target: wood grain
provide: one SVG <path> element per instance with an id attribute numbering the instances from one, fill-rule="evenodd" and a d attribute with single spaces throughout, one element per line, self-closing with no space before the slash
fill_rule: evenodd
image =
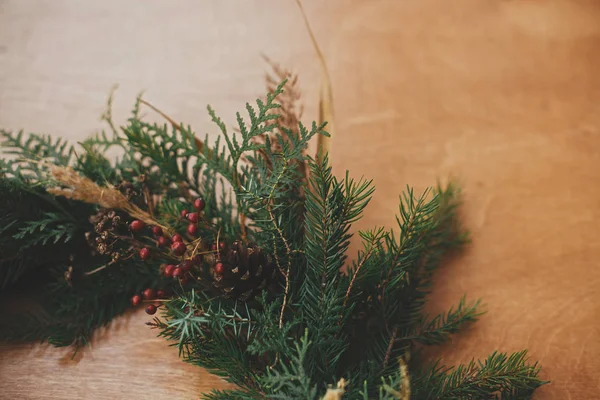
<path id="1" fill-rule="evenodd" d="M 600 3 L 595 0 L 403 0 L 343 0 L 328 2 L 305 0 L 306 10 L 329 63 L 333 82 L 337 128 L 332 153 L 335 170 L 374 178 L 378 191 L 358 229 L 378 225 L 392 226 L 399 193 L 408 182 L 419 190 L 454 175 L 465 190 L 464 222 L 474 236 L 467 253 L 446 267 L 438 278 L 430 309 L 436 312 L 456 302 L 463 293 L 484 299 L 488 313 L 471 329 L 432 353 L 450 364 L 488 355 L 492 350 L 511 351 L 527 348 L 543 367 L 543 378 L 553 381 L 535 396 L 539 399 L 600 399 L 600 283 L 598 222 L 600 213 Z M 145 98 L 177 120 L 191 124 L 199 133 L 214 132 L 204 110 L 209 101 L 230 122 L 242 103 L 263 93 L 264 54 L 299 71 L 305 92 L 307 120 L 316 116 L 319 69 L 294 1 L 99 1 L 95 2 L 2 0 L 0 4 L 0 127 L 56 134 L 76 141 L 99 129 L 106 95 L 114 83 L 120 84 L 115 104 L 115 120 L 124 121 L 138 91 L 146 90 Z M 177 354 L 143 324 L 149 318 L 142 312 L 133 312 L 96 337 L 92 350 L 72 362 L 65 351 L 42 346 L 4 347 L 0 350 L 0 397 L 10 399 L 55 399 L 196 398 L 200 392 L 225 385 L 217 378 L 177 360 Z"/>

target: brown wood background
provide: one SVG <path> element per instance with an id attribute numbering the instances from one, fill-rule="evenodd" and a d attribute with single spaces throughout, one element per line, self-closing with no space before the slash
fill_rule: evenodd
<path id="1" fill-rule="evenodd" d="M 458 177 L 465 192 L 464 222 L 473 234 L 473 246 L 440 274 L 431 306 L 432 312 L 452 305 L 463 293 L 484 299 L 488 312 L 473 328 L 434 352 L 451 364 L 485 356 L 494 350 L 511 351 L 527 348 L 543 367 L 543 377 L 554 382 L 538 392 L 538 399 L 600 399 L 600 235 L 600 2 L 596 0 L 349 0 L 328 1 L 306 0 L 306 9 L 328 61 L 333 79 L 337 128 L 332 154 L 335 170 L 374 178 L 378 190 L 359 228 L 392 224 L 399 193 L 408 182 L 419 190 L 449 176 Z M 314 118 L 319 81 L 318 65 L 293 0 L 138 1 L 0 0 L 0 127 L 61 135 L 74 141 L 98 130 L 107 94 L 114 83 L 120 84 L 114 110 L 116 121 L 124 121 L 138 91 L 175 119 L 193 125 L 199 133 L 214 132 L 204 107 L 210 102 L 226 120 L 233 121 L 234 111 L 264 92 L 261 52 L 299 72 L 304 90 L 307 121 Z M 143 325 L 148 317 L 142 311 L 126 315 L 96 337 L 92 350 L 71 361 L 68 351 L 39 346 L 3 347 L 0 351 L 0 397 L 7 399 L 193 399 L 202 391 L 224 386 L 221 380 L 177 360 L 177 354 Z"/>

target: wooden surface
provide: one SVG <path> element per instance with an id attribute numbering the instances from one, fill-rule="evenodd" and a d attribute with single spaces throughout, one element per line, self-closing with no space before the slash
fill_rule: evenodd
<path id="1" fill-rule="evenodd" d="M 306 1 L 306 8 L 329 64 L 333 81 L 338 133 L 333 141 L 333 161 L 337 174 L 349 168 L 354 176 L 374 177 L 378 190 L 359 228 L 381 225 L 391 226 L 399 193 L 407 183 L 421 189 L 449 176 L 458 177 L 465 192 L 464 222 L 474 235 L 470 250 L 440 273 L 431 307 L 432 312 L 450 306 L 466 291 L 470 298 L 483 297 L 488 313 L 473 328 L 434 352 L 450 364 L 483 357 L 495 350 L 510 351 L 526 348 L 543 366 L 542 377 L 554 382 L 538 392 L 537 399 L 600 399 L 600 235 L 600 2 L 596 0 L 364 0 Z M 114 83 L 120 84 L 115 103 L 115 119 L 123 122 L 138 92 L 146 89 L 146 98 L 178 120 L 191 124 L 200 133 L 214 130 L 205 114 L 205 105 L 210 102 L 225 119 L 233 122 L 234 110 L 263 92 L 261 52 L 300 72 L 305 94 L 307 120 L 314 118 L 319 69 L 293 0 L 245 1 L 133 1 L 1 0 L 0 5 L 0 123 L 2 127 L 61 135 L 75 141 L 97 130 L 107 94 Z M 223 385 L 220 380 L 177 360 L 177 354 L 143 325 L 148 317 L 140 312 L 118 319 L 113 328 L 96 337 L 92 350 L 71 361 L 66 352 L 42 346 L 4 347 L 0 351 L 0 398 L 12 399 L 193 399 L 202 391 Z"/>

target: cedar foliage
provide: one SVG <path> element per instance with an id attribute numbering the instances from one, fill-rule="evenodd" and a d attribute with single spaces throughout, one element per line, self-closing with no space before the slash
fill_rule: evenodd
<path id="1" fill-rule="evenodd" d="M 14 158 L 0 163 L 0 213 L 3 223 L 0 232 L 0 289 L 6 288 L 35 268 L 47 276 L 37 296 L 40 307 L 5 317 L 0 328 L 2 338 L 10 340 L 43 340 L 58 346 L 86 344 L 94 330 L 128 308 L 130 296 L 146 287 L 168 287 L 176 292 L 149 325 L 174 344 L 185 361 L 205 368 L 237 386 L 231 390 L 216 390 L 202 396 L 207 399 L 449 399 L 528 398 L 540 384 L 538 364 L 528 362 L 525 351 L 508 355 L 496 351 L 486 359 L 453 368 L 436 363 L 428 366 L 414 356 L 422 346 L 444 343 L 480 316 L 479 301 L 469 302 L 464 298 L 446 313 L 430 318 L 423 313 L 433 274 L 449 254 L 460 249 L 469 239 L 456 218 L 461 196 L 456 185 L 439 186 L 418 194 L 408 186 L 401 197 L 396 226 L 353 233 L 352 224 L 360 219 L 375 189 L 370 180 L 334 176 L 326 153 L 314 159 L 306 154 L 310 139 L 327 134 L 325 124 L 302 125 L 293 102 L 298 100 L 294 84 L 282 107 L 277 101 L 284 91 L 285 80 L 253 105 L 247 104 L 244 116 L 236 114 L 237 128 L 231 131 L 210 106 L 207 111 L 221 134 L 210 146 L 208 134 L 202 141 L 185 125 L 148 123 L 139 117 L 140 97 L 127 124 L 117 129 L 108 110 L 105 116 L 110 128 L 82 142 L 82 153 L 50 137 L 1 131 L 3 145 Z M 53 195 L 57 183 L 47 169 L 48 164 L 71 167 L 77 173 L 108 189 L 128 182 L 137 193 L 151 194 L 133 201 L 159 223 L 177 232 L 182 226 L 178 214 L 200 195 L 207 201 L 200 236 L 209 242 L 238 240 L 256 244 L 274 260 L 278 273 L 277 290 L 266 290 L 248 301 L 216 295 L 210 291 L 210 273 L 186 286 L 167 281 L 159 272 L 170 256 L 161 254 L 145 264 L 132 256 L 114 263 L 85 244 L 84 234 L 93 228 L 89 218 L 102 210 L 98 205 Z M 113 163 L 103 156 L 104 150 L 119 147 L 122 155 Z M 363 242 L 357 255 L 348 254 L 352 240 Z"/>

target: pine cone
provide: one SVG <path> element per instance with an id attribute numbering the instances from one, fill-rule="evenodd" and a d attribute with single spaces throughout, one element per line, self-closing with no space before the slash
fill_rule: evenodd
<path id="1" fill-rule="evenodd" d="M 263 290 L 272 286 L 277 275 L 276 270 L 276 266 L 271 257 L 267 254 L 255 244 L 244 245 L 241 241 L 234 241 L 230 248 L 226 250 L 220 260 L 214 265 L 223 264 L 219 268 L 215 268 L 213 285 L 218 289 L 227 297 L 248 301 L 256 294 Z"/>
<path id="2" fill-rule="evenodd" d="M 124 221 L 126 221 L 127 214 L 111 209 L 100 208 L 97 213 L 88 218 L 94 227 L 93 231 L 85 233 L 86 240 L 92 249 L 92 254 L 106 255 L 111 257 L 113 262 L 115 262 L 125 254 L 121 254 L 124 250 L 122 245 L 116 241 L 113 235 L 127 235 L 127 226 Z"/>

